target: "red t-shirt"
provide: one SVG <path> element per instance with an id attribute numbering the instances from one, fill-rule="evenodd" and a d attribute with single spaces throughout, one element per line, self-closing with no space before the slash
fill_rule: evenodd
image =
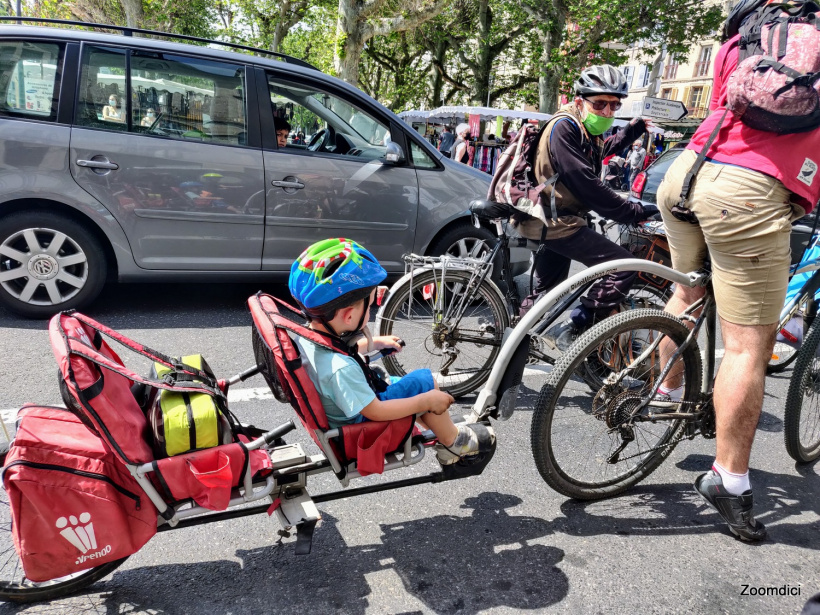
<path id="1" fill-rule="evenodd" d="M 805 133 L 783 134 L 757 130 L 745 125 L 728 111 L 721 128 L 707 155 L 714 160 L 740 166 L 766 174 L 780 180 L 795 196 L 792 200 L 804 207 L 808 214 L 820 198 L 820 128 Z M 727 101 L 726 86 L 729 77 L 738 65 L 738 35 L 726 42 L 720 49 L 715 60 L 715 76 L 710 106 L 711 114 L 705 119 L 691 139 L 688 149 L 700 152 L 724 113 Z"/>

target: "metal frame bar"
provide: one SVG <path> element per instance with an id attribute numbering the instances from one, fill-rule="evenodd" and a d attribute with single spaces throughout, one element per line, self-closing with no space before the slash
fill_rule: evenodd
<path id="1" fill-rule="evenodd" d="M 498 398 L 497 392 L 504 374 L 519 344 L 526 334 L 565 296 L 582 286 L 612 273 L 628 271 L 648 273 L 687 287 L 705 286 L 710 278 L 710 274 L 702 272 L 681 273 L 657 263 L 640 259 L 622 259 L 593 266 L 569 278 L 541 297 L 516 326 L 502 347 L 487 381 L 479 393 L 468 422 L 475 422 L 487 416 L 495 406 Z"/>

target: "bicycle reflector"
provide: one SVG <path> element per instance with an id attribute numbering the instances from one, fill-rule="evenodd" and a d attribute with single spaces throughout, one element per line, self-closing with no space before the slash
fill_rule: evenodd
<path id="1" fill-rule="evenodd" d="M 646 173 L 642 171 L 635 178 L 632 184 L 631 189 L 631 195 L 636 198 L 641 198 L 642 193 L 645 187 L 646 181 Z"/>

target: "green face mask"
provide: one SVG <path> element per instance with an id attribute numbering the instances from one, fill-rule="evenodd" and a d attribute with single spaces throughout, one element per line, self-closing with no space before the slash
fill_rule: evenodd
<path id="1" fill-rule="evenodd" d="M 583 120 L 583 123 L 589 133 L 596 136 L 601 134 L 611 127 L 614 121 L 614 117 L 609 117 L 609 118 L 596 115 L 590 112 Z"/>

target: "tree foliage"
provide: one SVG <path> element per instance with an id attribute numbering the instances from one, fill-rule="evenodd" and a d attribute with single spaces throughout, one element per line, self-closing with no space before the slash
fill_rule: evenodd
<path id="1" fill-rule="evenodd" d="M 690 0 L 430 0 L 31 0 L 25 4 L 27 14 L 143 27 L 239 42 L 293 55 L 350 82 L 397 111 L 412 107 L 462 103 L 512 107 L 523 103 L 538 104 L 541 111 L 554 112 L 560 93 L 568 93 L 573 81 L 584 65 L 605 62 L 621 64 L 626 56 L 606 43 L 640 44 L 647 64 L 663 52 L 685 55 L 694 41 L 711 37 L 721 22 L 720 7 Z M 0 0 L 0 12 L 13 12 L 12 0 Z"/>

